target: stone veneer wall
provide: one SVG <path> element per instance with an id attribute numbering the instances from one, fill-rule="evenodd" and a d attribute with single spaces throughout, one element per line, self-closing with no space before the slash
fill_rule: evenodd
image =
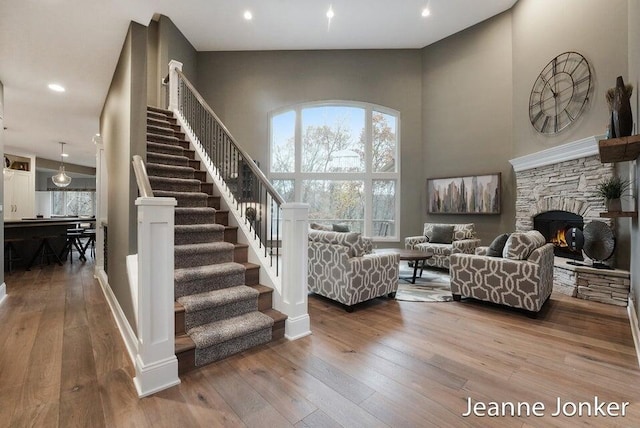
<path id="1" fill-rule="evenodd" d="M 606 211 L 603 199 L 596 194 L 596 186 L 604 178 L 614 175 L 614 164 L 602 164 L 596 155 L 581 158 L 533 168 L 516 172 L 517 189 L 516 204 L 516 231 L 527 231 L 533 229 L 533 217 L 541 213 L 554 210 L 562 210 L 572 212 L 583 216 L 585 223 L 594 220 L 602 221 L 613 227 L 612 219 L 600 218 L 599 213 Z"/>

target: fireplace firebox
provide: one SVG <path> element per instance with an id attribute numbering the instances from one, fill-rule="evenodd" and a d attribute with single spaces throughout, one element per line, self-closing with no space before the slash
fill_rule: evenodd
<path id="1" fill-rule="evenodd" d="M 584 225 L 582 216 L 570 212 L 556 210 L 558 211 L 549 211 L 536 215 L 533 220 L 534 225 L 534 229 L 539 231 L 545 238 L 549 242 L 554 244 L 554 254 L 557 256 L 577 260 L 583 260 L 582 251 L 571 249 L 567 243 L 565 234 L 572 228 L 577 228 L 582 230 Z"/>

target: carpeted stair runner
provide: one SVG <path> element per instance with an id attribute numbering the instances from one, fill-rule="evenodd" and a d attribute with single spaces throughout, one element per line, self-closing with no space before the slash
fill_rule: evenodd
<path id="1" fill-rule="evenodd" d="M 194 178 L 195 170 L 189 166 L 189 157 L 185 155 L 183 134 L 168 115 L 156 109 L 149 109 L 147 123 L 147 161 L 146 168 L 154 195 L 158 197 L 175 197 L 178 203 L 175 212 L 175 265 L 174 278 L 176 299 L 185 309 L 185 330 L 196 345 L 195 356 L 195 365 L 200 366 L 270 341 L 272 337 L 273 318 L 258 311 L 259 291 L 245 285 L 245 266 L 234 261 L 234 244 L 224 241 L 225 226 L 215 223 L 216 210 L 208 206 L 209 195 L 201 191 L 201 181 Z"/>

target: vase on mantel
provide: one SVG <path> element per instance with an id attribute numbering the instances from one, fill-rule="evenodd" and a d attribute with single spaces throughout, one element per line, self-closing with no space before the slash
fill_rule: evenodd
<path id="1" fill-rule="evenodd" d="M 611 127 L 612 125 L 611 133 L 613 137 L 623 137 L 631 135 L 633 127 L 633 121 L 630 100 L 632 89 L 629 85 L 625 86 L 622 76 L 618 76 L 616 82 L 613 99 L 612 108 Z"/>
<path id="2" fill-rule="evenodd" d="M 609 213 L 610 212 L 621 212 L 622 210 L 621 198 L 616 198 L 614 199 L 606 199 L 606 207 Z"/>

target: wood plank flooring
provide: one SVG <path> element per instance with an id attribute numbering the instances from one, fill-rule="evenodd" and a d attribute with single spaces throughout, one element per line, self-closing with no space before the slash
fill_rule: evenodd
<path id="1" fill-rule="evenodd" d="M 380 299 L 361 305 L 351 315 L 335 303 L 313 296 L 309 298 L 313 335 L 293 342 L 283 339 L 188 373 L 178 387 L 138 400 L 132 382 L 133 369 L 99 285 L 92 277 L 93 264 L 74 263 L 6 275 L 8 297 L 0 306 L 0 427 L 299 427 L 455 427 L 640 426 L 640 376 L 626 309 L 554 295 L 537 320 L 530 319 L 521 313 L 471 301 L 444 303 L 419 303 Z M 558 396 L 564 401 L 593 401 L 595 395 L 604 401 L 631 402 L 625 417 L 551 417 Z M 469 396 L 474 401 L 545 403 L 545 417 L 462 417 Z"/>

